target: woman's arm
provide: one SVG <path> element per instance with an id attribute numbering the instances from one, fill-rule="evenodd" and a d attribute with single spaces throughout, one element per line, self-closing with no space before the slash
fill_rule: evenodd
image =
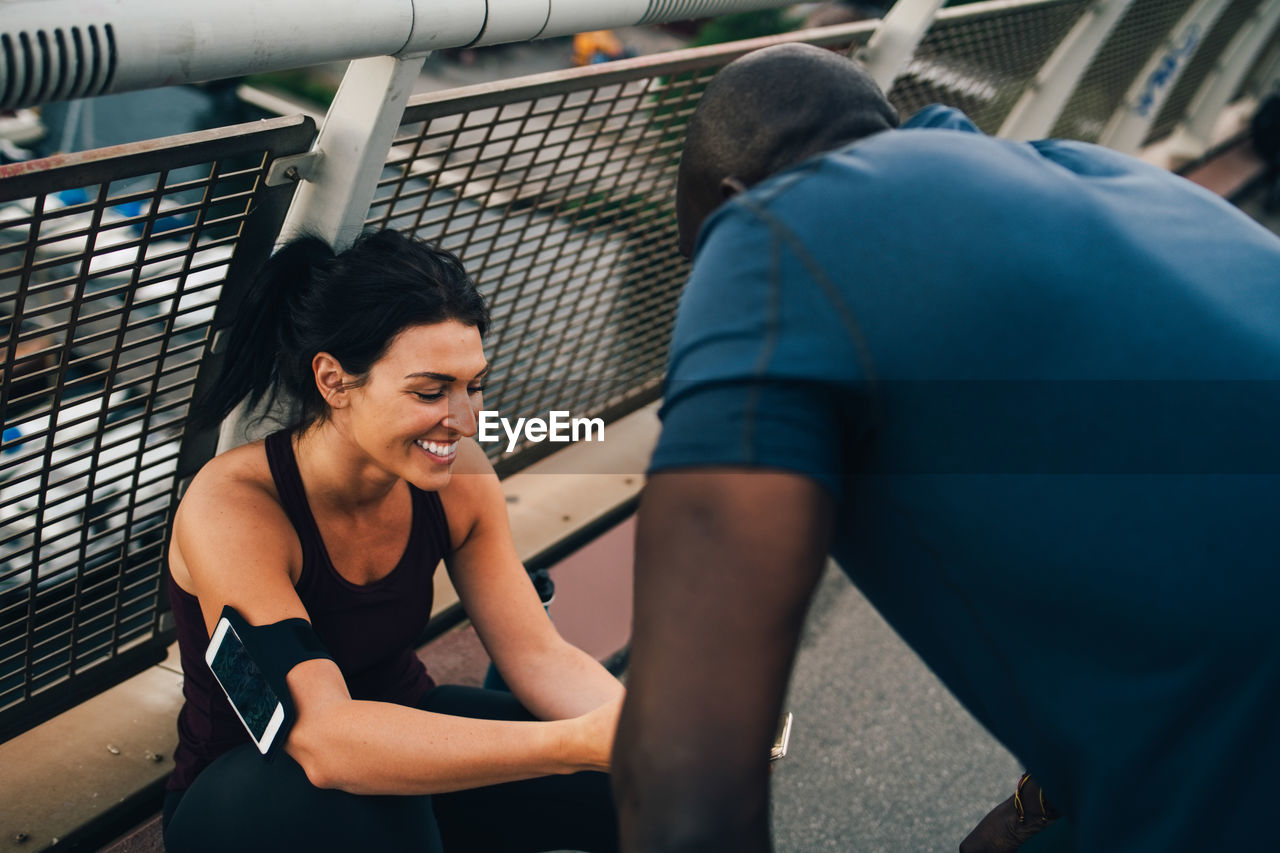
<path id="1" fill-rule="evenodd" d="M 545 724 L 455 718 L 385 703 L 352 700 L 338 667 L 330 660 L 311 660 L 294 667 L 286 678 L 298 715 L 285 746 L 315 784 L 358 793 L 418 794 L 442 792 L 544 775 L 607 768 L 618 707 L 603 707 L 594 714 Z M 243 467 L 218 463 L 201 472 L 184 497 L 175 519 L 171 557 L 176 581 L 198 597 L 208 629 L 213 629 L 224 605 L 231 604 L 252 624 L 265 624 L 293 617 L 308 618 L 293 585 L 301 565 L 301 546 L 274 493 L 256 477 L 243 476 Z"/>
<path id="2" fill-rule="evenodd" d="M 453 584 L 482 642 L 513 694 L 537 717 L 546 720 L 571 718 L 620 699 L 624 692 L 620 683 L 589 655 L 565 641 L 549 619 L 516 552 L 510 530 L 505 497 L 493 469 L 480 447 L 471 440 L 462 440 L 450 485 L 441 492 L 455 545 L 454 552 L 447 562 Z"/>
<path id="3" fill-rule="evenodd" d="M 362 794 L 438 793 L 552 774 L 609 769 L 609 753 L 621 703 L 610 703 L 583 717 L 553 722 L 517 722 L 480 720 L 437 714 L 388 703 L 351 700 L 334 662 L 314 659 L 295 666 L 287 678 L 299 714 L 285 747 L 304 769 L 314 785 Z"/>

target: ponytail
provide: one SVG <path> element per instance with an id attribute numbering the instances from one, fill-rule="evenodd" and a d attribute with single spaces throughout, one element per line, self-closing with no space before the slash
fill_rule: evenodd
<path id="1" fill-rule="evenodd" d="M 454 320 L 477 328 L 483 337 L 490 319 L 484 300 L 454 254 L 389 229 L 362 235 L 350 248 L 336 255 L 323 239 L 307 235 L 289 242 L 266 263 L 251 284 L 231 321 L 220 373 L 197 406 L 192 421 L 199 429 L 218 425 L 243 400 L 264 413 L 272 411 L 281 395 L 291 405 L 284 422 L 294 431 L 328 417 L 328 408 L 315 383 L 312 365 L 315 354 L 325 351 L 337 359 L 347 373 L 362 379 L 400 331 L 408 327 Z"/>
<path id="2" fill-rule="evenodd" d="M 268 260 L 251 282 L 229 324 L 221 370 L 216 380 L 195 409 L 192 422 L 199 428 L 213 427 L 227 417 L 243 399 L 251 409 L 266 401 L 265 412 L 275 405 L 280 384 L 297 395 L 296 370 L 286 370 L 291 381 L 282 381 L 283 355 L 288 352 L 297 320 L 295 314 L 305 293 L 310 290 L 322 267 L 335 257 L 328 243 L 317 237 L 305 236 L 289 242 Z M 291 413 L 289 421 L 296 420 L 296 413 Z"/>

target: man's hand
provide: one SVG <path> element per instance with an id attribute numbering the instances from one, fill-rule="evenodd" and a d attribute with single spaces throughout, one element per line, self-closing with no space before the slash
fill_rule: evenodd
<path id="1" fill-rule="evenodd" d="M 1027 773 L 1019 781 L 1015 794 L 989 812 L 960 845 L 960 853 L 1013 853 L 1031 838 L 1050 825 L 1059 815 L 1048 802 L 1039 786 Z"/>

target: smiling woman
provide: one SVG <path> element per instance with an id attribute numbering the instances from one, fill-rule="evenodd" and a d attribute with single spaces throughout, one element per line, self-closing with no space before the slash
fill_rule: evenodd
<path id="1" fill-rule="evenodd" d="M 215 457 L 195 477 L 176 514 L 169 554 L 170 590 L 186 682 L 175 762 L 165 809 L 165 844 L 170 851 L 239 849 L 608 850 L 616 847 L 616 824 L 605 774 L 623 688 L 593 658 L 566 643 L 553 628 L 513 549 L 502 492 L 488 460 L 474 440 L 487 370 L 482 341 L 489 321 L 483 300 L 454 255 L 393 232 L 377 232 L 336 255 L 321 241 L 308 237 L 282 248 L 256 279 L 230 328 L 224 371 L 203 402 L 203 418 L 216 423 L 243 400 L 286 412 L 286 428 Z M 272 650 L 265 677 L 285 684 L 294 710 L 282 749 L 264 762 L 203 659 L 212 632 L 227 605 L 253 626 L 287 624 L 304 633 L 300 643 L 328 656 L 290 659 L 288 650 Z M 442 557 L 465 608 L 512 694 L 434 684 L 412 649 L 431 611 L 432 573 Z"/>
<path id="2" fill-rule="evenodd" d="M 341 417 L 350 430 L 361 437 L 361 445 L 403 479 L 423 490 L 439 490 L 448 484 L 461 441 L 474 435 L 486 370 L 479 328 L 454 319 L 421 325 L 412 325 L 395 334 L 382 356 L 362 375 L 349 374 L 337 358 L 324 351 L 314 358 L 315 382 L 328 404 L 331 418 Z M 383 454 L 373 450 L 381 445 Z"/>

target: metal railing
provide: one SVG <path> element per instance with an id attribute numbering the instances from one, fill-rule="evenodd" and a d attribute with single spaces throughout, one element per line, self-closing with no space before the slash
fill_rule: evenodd
<path id="1" fill-rule="evenodd" d="M 964 110 L 982 130 L 994 135 L 1055 48 L 1089 6 L 1088 0 L 1056 0 L 1042 3 L 998 4 L 978 15 L 970 8 L 962 15 L 940 15 L 890 89 L 889 98 L 905 117 L 930 103 L 941 102 Z"/>
<path id="2" fill-rule="evenodd" d="M 0 185 L 0 301 L 6 354 L 0 396 L 5 423 L 0 453 L 0 741 L 75 702 L 84 694 L 122 679 L 164 656 L 162 562 L 176 488 L 213 452 L 212 438 L 184 430 L 198 375 L 217 359 L 209 350 L 214 309 L 231 310 L 237 284 L 268 255 L 294 186 L 267 186 L 267 170 L 275 158 L 307 150 L 316 134 L 310 119 L 284 119 L 58 158 L 29 168 L 7 167 Z"/>
<path id="3" fill-rule="evenodd" d="M 486 346 L 496 374 L 487 402 L 509 417 L 544 416 L 552 407 L 608 420 L 644 405 L 659 393 L 675 306 L 688 268 L 675 250 L 674 178 L 686 122 L 709 78 L 732 58 L 766 44 L 799 39 L 844 52 L 867 45 L 876 21 L 634 59 L 409 99 L 396 95 L 412 66 L 353 63 L 351 72 L 377 81 L 377 115 L 343 116 L 360 91 L 341 92 L 319 135 L 310 120 L 287 118 L 0 168 L 0 331 L 5 337 L 0 462 L 0 741 L 157 660 L 172 636 L 161 579 L 166 530 L 183 483 L 215 451 L 217 436 L 187 429 L 189 405 L 220 359 L 212 329 L 235 312 L 240 287 L 280 235 L 324 212 L 336 237 L 348 222 L 409 231 L 458 252 L 492 303 L 495 323 Z M 1186 0 L 996 0 L 938 12 L 904 61 L 876 70 L 893 82 L 889 97 L 905 115 L 933 100 L 962 107 L 985 129 L 1051 127 L 1060 135 L 1095 140 L 1123 109 L 1154 57 L 1163 56 L 1192 4 Z M 1220 110 L 1227 97 L 1265 88 L 1280 75 L 1279 0 L 1222 0 L 1214 22 L 1160 79 L 1163 100 L 1141 124 L 1141 139 L 1151 143 Z M 329 137 L 365 133 L 369 171 L 324 159 Z M 551 445 L 525 443 L 509 454 L 495 447 L 493 458 L 503 474 L 525 466 Z M 1043 69 L 1070 76 L 1072 86 L 1060 97 Z M 334 196 L 353 198 L 350 210 L 331 210 Z M 1246 43 L 1239 33 L 1248 27 L 1265 31 Z"/>
<path id="4" fill-rule="evenodd" d="M 1142 144 L 1148 145 L 1165 138 L 1174 130 L 1180 118 L 1186 114 L 1196 93 L 1216 66 L 1222 63 L 1233 37 L 1250 24 L 1250 20 L 1263 4 L 1261 0 L 1234 0 L 1220 14 L 1216 21 L 1207 32 L 1187 64 L 1186 69 L 1170 92 L 1163 106 L 1157 114 Z"/>

